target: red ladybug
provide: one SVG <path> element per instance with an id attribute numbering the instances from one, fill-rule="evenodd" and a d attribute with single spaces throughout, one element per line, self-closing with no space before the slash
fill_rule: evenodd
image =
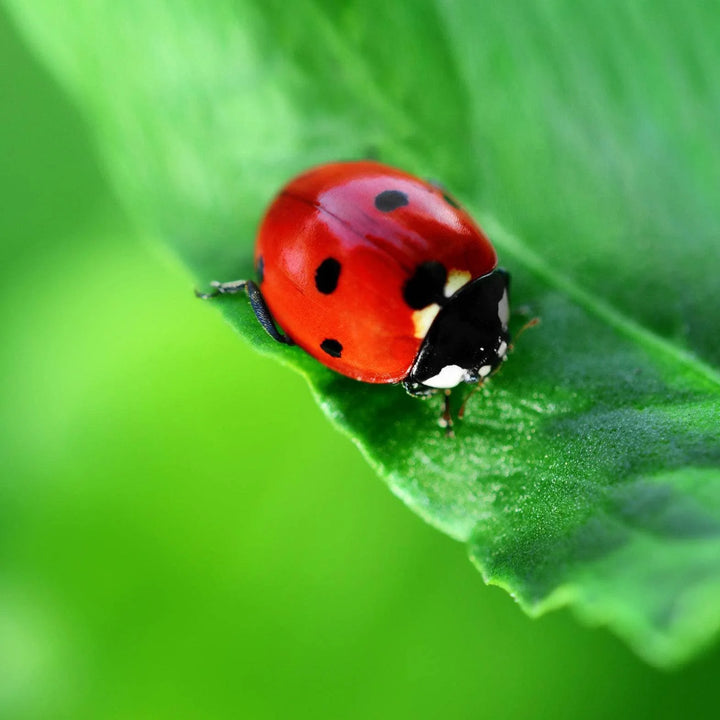
<path id="1" fill-rule="evenodd" d="M 258 234 L 255 252 L 257 281 L 213 282 L 214 292 L 203 297 L 246 290 L 259 322 L 274 339 L 289 344 L 296 344 L 326 366 L 346 376 L 368 383 L 401 383 L 411 395 L 429 395 L 437 388 L 449 389 L 463 382 L 478 383 L 505 359 L 509 343 L 509 273 L 497 267 L 495 248 L 466 212 L 439 187 L 375 161 L 329 163 L 311 169 L 291 180 L 280 192 L 266 212 Z"/>

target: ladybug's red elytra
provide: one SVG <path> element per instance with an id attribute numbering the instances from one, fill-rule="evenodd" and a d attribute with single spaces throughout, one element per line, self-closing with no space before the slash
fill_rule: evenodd
<path id="1" fill-rule="evenodd" d="M 259 228 L 255 251 L 257 281 L 213 282 L 214 291 L 202 297 L 245 290 L 261 325 L 278 341 L 299 346 L 326 366 L 342 374 L 366 383 L 401 383 L 410 394 L 424 396 L 462 383 L 479 383 L 504 361 L 509 347 L 509 274 L 498 267 L 494 247 L 468 214 L 442 188 L 394 168 L 372 161 L 330 163 L 313 168 L 292 179 L 273 200 Z"/>

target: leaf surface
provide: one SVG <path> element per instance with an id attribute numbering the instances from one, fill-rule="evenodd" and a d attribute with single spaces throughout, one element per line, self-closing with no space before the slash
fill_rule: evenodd
<path id="1" fill-rule="evenodd" d="M 36 49 L 87 114 L 108 172 L 124 205 L 181 257 L 199 283 L 250 276 L 254 232 L 264 207 L 287 178 L 312 164 L 373 154 L 419 175 L 439 178 L 477 215 L 513 276 L 514 305 L 528 305 L 543 323 L 523 336 L 503 370 L 474 397 L 453 441 L 438 431 L 439 398 L 421 403 L 395 387 L 364 385 L 333 374 L 297 349 L 277 346 L 261 331 L 243 297 L 220 298 L 216 305 L 252 346 L 305 374 L 328 417 L 350 436 L 397 495 L 429 522 L 467 545 L 486 581 L 504 586 L 531 614 L 568 604 L 589 621 L 610 625 L 649 661 L 667 666 L 683 661 L 709 642 L 720 626 L 720 348 L 717 319 L 720 246 L 717 218 L 720 154 L 716 136 L 720 111 L 720 30 L 710 6 L 550 0 L 541 3 L 407 2 L 297 0 L 291 12 L 280 2 L 166 0 L 110 2 L 5 0 Z"/>

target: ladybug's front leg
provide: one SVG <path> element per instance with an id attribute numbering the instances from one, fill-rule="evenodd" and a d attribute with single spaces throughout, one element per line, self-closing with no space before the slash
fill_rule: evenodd
<path id="1" fill-rule="evenodd" d="M 196 290 L 196 296 L 203 299 L 207 299 L 224 294 L 235 294 L 244 290 L 248 297 L 252 308 L 259 323 L 272 338 L 281 343 L 291 346 L 295 344 L 290 338 L 279 331 L 259 288 L 256 283 L 250 280 L 239 280 L 222 283 L 214 280 L 210 283 L 214 290 L 208 293 L 201 293 Z"/>
<path id="2" fill-rule="evenodd" d="M 450 404 L 451 389 L 445 389 L 443 397 L 444 399 L 443 412 L 439 421 L 440 426 L 445 428 L 445 433 L 446 437 L 451 438 L 455 437 L 453 426 L 453 421 Z"/>

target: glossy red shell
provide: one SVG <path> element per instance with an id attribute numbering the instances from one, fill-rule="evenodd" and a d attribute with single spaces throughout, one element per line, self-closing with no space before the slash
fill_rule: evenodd
<path id="1" fill-rule="evenodd" d="M 421 344 L 413 318 L 413 311 L 404 300 L 403 289 L 419 264 L 430 261 L 441 262 L 448 271 L 456 270 L 469 273 L 471 280 L 493 271 L 498 261 L 493 246 L 471 218 L 437 187 L 399 170 L 375 162 L 365 161 L 326 164 L 309 170 L 289 182 L 270 205 L 260 227 L 256 247 L 256 263 L 264 268 L 260 289 L 275 320 L 297 345 L 328 367 L 347 376 L 369 383 L 395 383 L 406 378 Z M 334 258 L 341 266 L 335 290 L 323 294 L 316 285 L 316 270 L 327 258 Z M 374 198 L 386 191 L 398 191 L 407 197 L 407 204 L 387 212 L 377 209 Z M 333 357 L 320 347 L 327 340 L 334 340 L 342 346 L 341 357 Z"/>

